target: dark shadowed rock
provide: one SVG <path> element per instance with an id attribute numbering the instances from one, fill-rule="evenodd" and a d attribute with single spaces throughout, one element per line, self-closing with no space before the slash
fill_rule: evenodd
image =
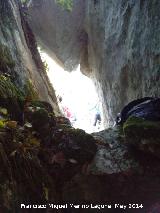
<path id="1" fill-rule="evenodd" d="M 123 125 L 123 124 L 128 118 L 132 116 L 135 117 L 139 118 L 143 118 L 147 120 L 155 121 L 159 121 L 160 119 L 160 99 L 158 98 L 147 97 L 139 99 L 138 99 L 131 102 L 123 108 L 123 110 L 117 116 L 116 120 L 116 124 L 120 124 Z"/>
<path id="2" fill-rule="evenodd" d="M 126 140 L 126 143 L 131 145 L 142 151 L 149 153 L 156 156 L 156 157 L 160 158 L 160 121 L 149 121 L 145 119 L 141 118 L 133 117 L 129 117 L 125 123 L 124 122 L 123 129 Z"/>
<path id="3" fill-rule="evenodd" d="M 144 98 L 135 100 L 126 105 L 121 112 L 117 117 L 117 124 L 121 125 L 121 128 L 123 128 L 123 132 L 126 139 L 126 143 L 131 145 L 145 152 L 146 152 L 150 153 L 158 157 L 160 157 L 160 142 L 159 138 L 160 134 L 160 98 L 152 98 L 146 97 Z"/>

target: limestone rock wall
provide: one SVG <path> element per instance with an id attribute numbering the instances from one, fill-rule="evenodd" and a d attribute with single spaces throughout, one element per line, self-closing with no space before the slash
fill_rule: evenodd
<path id="1" fill-rule="evenodd" d="M 25 20 L 25 15 L 20 14 L 20 9 L 21 5 L 19 0 L 0 0 L 0 43 L 1 49 L 5 49 L 5 50 L 13 62 L 13 66 L 2 67 L 2 61 L 6 62 L 3 60 L 3 54 L 1 54 L 1 60 L 0 73 L 8 73 L 12 79 L 22 90 L 26 82 L 26 80 L 30 79 L 41 100 L 50 102 L 54 108 L 57 113 L 59 112 L 54 91 L 49 83 L 49 81 L 45 72 L 42 62 L 38 53 L 35 39 L 33 34 L 29 26 Z"/>
<path id="2" fill-rule="evenodd" d="M 160 30 L 160 15 L 159 11 L 160 5 L 160 1 L 156 0 L 152 1 L 148 0 L 145 1 L 141 0 L 110 0 L 112 1 L 98 0 L 95 1 L 89 0 L 86 3 L 86 30 L 88 34 L 88 41 L 89 39 L 88 49 L 89 63 L 96 82 L 100 85 L 103 102 L 106 107 L 106 116 L 111 124 L 115 116 L 126 103 L 138 97 L 149 96 L 156 96 L 160 95 L 160 36 L 159 38 Z"/>
<path id="3" fill-rule="evenodd" d="M 42 1 L 32 0 L 33 6 L 28 10 L 31 17 L 31 26 L 39 41 L 49 51 L 55 54 L 71 71 L 79 62 L 81 65 L 81 70 L 93 79 L 103 103 L 104 112 L 106 120 L 106 124 L 113 124 L 116 115 L 126 103 L 136 98 L 147 96 L 158 96 L 160 93 L 160 16 L 159 10 L 160 4 L 159 0 L 95 0 L 80 0 L 74 1 L 74 6 L 71 13 L 63 10 L 51 0 Z"/>
<path id="4" fill-rule="evenodd" d="M 56 4 L 54 0 L 49 0 L 45 1 L 41 0 L 33 0 L 30 6 L 28 11 L 29 15 L 29 21 L 38 41 L 43 48 L 54 58 L 63 66 L 68 70 L 72 70 L 80 63 L 80 59 L 82 50 L 82 46 L 86 39 L 87 39 L 83 29 L 84 17 L 84 2 L 80 0 L 74 0 L 74 6 L 72 11 L 64 10 L 60 5 Z"/>

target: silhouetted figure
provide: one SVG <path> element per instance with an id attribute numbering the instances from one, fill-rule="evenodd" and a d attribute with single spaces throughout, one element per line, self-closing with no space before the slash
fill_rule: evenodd
<path id="1" fill-rule="evenodd" d="M 98 125 L 97 124 L 98 121 L 100 124 L 101 121 L 101 117 L 100 113 L 96 113 L 95 117 L 94 126 Z"/>
<path id="2" fill-rule="evenodd" d="M 99 108 L 99 104 L 95 104 L 97 105 L 94 107 L 95 112 L 94 123 L 93 125 L 95 126 L 99 123 L 100 125 L 101 121 L 101 116 Z"/>
<path id="3" fill-rule="evenodd" d="M 75 121 L 76 121 L 76 117 L 71 111 L 68 106 L 65 106 L 64 102 L 63 104 L 63 100 L 61 96 L 59 96 L 57 97 L 59 104 L 59 106 L 61 111 L 64 115 L 64 116 L 70 120 L 71 122 L 71 123 Z"/>

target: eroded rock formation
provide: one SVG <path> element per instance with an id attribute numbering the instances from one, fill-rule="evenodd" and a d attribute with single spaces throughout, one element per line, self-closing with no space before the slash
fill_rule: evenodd
<path id="1" fill-rule="evenodd" d="M 71 13 L 64 10 L 55 4 L 53 0 L 41 1 L 33 0 L 33 6 L 29 10 L 31 26 L 41 44 L 49 51 L 57 56 L 66 66 L 70 71 L 76 64 L 81 63 L 82 72 L 93 78 L 100 96 L 102 100 L 106 118 L 106 122 L 112 124 L 116 115 L 124 105 L 133 99 L 145 96 L 158 96 L 160 93 L 160 81 L 159 77 L 160 63 L 160 43 L 159 39 L 160 27 L 160 14 L 159 12 L 160 4 L 159 0 L 149 1 L 151 0 L 129 0 L 125 1 L 121 0 L 113 0 L 109 1 L 103 0 L 82 0 L 74 1 L 73 11 Z"/>
<path id="2" fill-rule="evenodd" d="M 36 48 L 34 36 L 24 16 L 25 12 L 19 13 L 18 0 L 0 0 L 0 103 L 0 212 L 22 212 L 20 204 L 29 205 L 31 211 L 36 207 L 32 204 L 44 204 L 44 212 L 54 211 L 49 204 L 71 203 L 80 205 L 79 212 L 84 212 L 81 203 L 90 207 L 99 204 L 111 204 L 112 208 L 106 212 L 121 212 L 120 208 L 115 209 L 115 203 L 127 205 L 126 212 L 135 212 L 135 208 L 139 208 L 139 212 L 159 212 L 160 174 L 160 160 L 159 103 L 156 109 L 158 118 L 148 122 L 147 117 L 136 118 L 130 115 L 126 109 L 121 114 L 126 116 L 119 126 L 91 135 L 86 134 L 83 130 L 74 129 L 66 118 L 54 116 L 57 111 L 55 97 L 50 93 L 46 76 Z M 158 45 L 154 47 L 154 42 L 158 41 L 157 34 L 158 28 L 153 24 L 158 23 L 158 1 L 95 1 L 86 1 L 86 18 L 84 23 L 88 23 L 82 31 L 82 42 L 87 49 L 75 42 L 71 49 L 69 43 L 68 50 L 72 50 L 67 61 L 65 55 L 61 58 L 57 55 L 71 70 L 81 59 L 86 60 L 85 66 L 89 62 L 89 69 L 85 73 L 93 77 L 98 84 L 103 94 L 102 98 L 107 97 L 106 102 L 110 110 L 110 119 L 120 108 L 121 104 L 135 96 L 140 96 L 146 93 L 154 95 L 160 93 L 156 87 L 159 83 L 156 73 L 159 65 Z M 36 7 L 41 7 L 43 2 L 50 2 L 51 7 L 55 2 L 48 1 L 37 1 Z M 135 73 L 129 65 L 122 69 L 126 63 L 135 63 Z M 71 16 L 68 22 L 74 19 L 73 14 L 63 11 L 66 17 Z M 130 89 L 131 95 L 125 96 L 126 92 L 135 83 L 134 92 Z M 74 207 L 70 208 L 60 212 L 75 212 Z M 126 62 L 127 56 L 134 57 L 132 62 Z M 131 76 L 129 86 L 123 86 Z M 106 28 L 104 34 L 104 25 L 108 27 L 109 22 L 113 28 Z M 144 16 L 151 19 L 145 19 L 145 27 L 142 22 Z M 44 100 L 54 102 L 53 107 Z M 134 20 L 139 24 L 138 28 L 133 24 Z M 141 86 L 136 83 L 140 72 L 139 80 Z M 73 64 L 69 59 L 73 53 Z M 141 62 L 143 57 L 144 61 L 140 66 L 137 60 Z M 65 44 L 73 41 L 68 38 Z M 154 86 L 151 85 L 152 73 Z M 117 90 L 114 86 L 117 80 Z M 152 38 L 150 31 L 153 27 Z M 130 16 L 126 18 L 126 11 Z M 57 48 L 50 51 L 57 52 Z M 84 9 L 79 6 L 80 12 Z M 46 9 L 43 15 L 45 20 Z M 144 32 L 140 31 L 143 25 Z M 46 47 L 49 51 L 49 42 Z M 25 91 L 26 81 L 28 86 Z M 78 7 L 81 1 L 77 1 Z M 138 18 L 142 13 L 142 19 Z M 137 204 L 131 207 L 131 203 Z M 98 211 L 88 209 L 92 212 Z M 61 9 L 57 6 L 57 11 Z M 64 44 L 60 48 L 60 53 Z M 67 54 L 67 49 L 63 52 Z M 123 101 L 121 95 L 125 97 Z"/>
<path id="3" fill-rule="evenodd" d="M 40 99 L 51 103 L 55 109 L 55 113 L 59 113 L 58 107 L 56 103 L 56 99 L 53 88 L 50 84 L 45 71 L 44 67 L 37 50 L 37 46 L 35 38 L 26 20 L 25 15 L 22 10 L 19 1 L 15 0 L 7 0 L 5 1 L 1 0 L 0 3 L 0 47 L 1 51 L 0 56 L 0 72 L 9 74 L 14 82 L 23 90 L 26 84 L 26 81 L 30 81 L 34 88 L 37 92 Z"/>
<path id="4" fill-rule="evenodd" d="M 24 118 L 23 123 L 19 124 L 19 114 L 15 113 L 15 120 L 12 120 L 12 111 L 10 111 L 10 105 L 6 104 L 4 109 L 2 93 L 0 96 L 0 161 L 1 165 L 0 180 L 0 210 L 3 212 L 13 211 L 18 213 L 24 211 L 33 210 L 37 204 L 43 204 L 43 212 L 50 212 L 55 210 L 54 204 L 66 204 L 67 208 L 59 212 L 75 212 L 75 205 L 79 205 L 78 212 L 83 213 L 85 207 L 90 212 L 97 212 L 96 206 L 97 204 L 100 212 L 123 212 L 121 208 L 117 205 L 115 209 L 115 204 L 119 204 L 124 205 L 125 211 L 129 213 L 137 211 L 142 212 L 159 212 L 160 172 L 160 161 L 158 156 L 160 152 L 159 127 L 159 122 L 151 122 L 141 119 L 141 120 L 130 117 L 123 125 L 108 129 L 98 133 L 94 133 L 92 136 L 79 129 L 74 129 L 70 124 L 69 120 L 65 118 L 55 116 L 51 105 L 40 101 L 35 101 L 23 102 L 24 106 L 21 115 Z M 1 78 L 4 80 L 0 82 L 1 89 L 10 80 Z M 21 103 L 19 95 L 11 98 L 18 103 Z M 146 133 L 148 137 L 148 142 L 144 144 Z M 112 205 L 110 210 L 104 205 Z M 138 130 L 141 134 L 135 135 Z"/>
<path id="5" fill-rule="evenodd" d="M 52 57 L 56 59 L 64 65 L 67 70 L 72 70 L 80 63 L 80 59 L 82 50 L 83 43 L 86 43 L 87 36 L 84 32 L 83 28 L 84 18 L 84 3 L 80 0 L 75 1 L 74 10 L 70 11 L 65 10 L 61 6 L 56 4 L 54 0 L 48 0 L 44 2 L 43 0 L 34 0 L 29 8 L 29 20 L 37 39 L 40 44 Z"/>

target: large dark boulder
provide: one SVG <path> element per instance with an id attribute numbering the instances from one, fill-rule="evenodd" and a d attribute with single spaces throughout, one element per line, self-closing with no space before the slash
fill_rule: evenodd
<path id="1" fill-rule="evenodd" d="M 145 98 L 138 99 L 131 102 L 123 108 L 123 110 L 117 115 L 116 122 L 118 124 L 124 124 L 124 123 L 129 117 L 133 117 L 144 118 L 145 120 L 156 121 L 160 121 L 160 98 L 144 97 Z"/>
<path id="2" fill-rule="evenodd" d="M 126 143 L 133 146 L 142 151 L 145 152 L 149 153 L 159 158 L 160 158 L 160 104 L 160 98 L 156 98 L 146 97 L 144 98 L 135 100 L 126 105 L 118 116 L 116 121 L 121 127 L 122 128 Z"/>

